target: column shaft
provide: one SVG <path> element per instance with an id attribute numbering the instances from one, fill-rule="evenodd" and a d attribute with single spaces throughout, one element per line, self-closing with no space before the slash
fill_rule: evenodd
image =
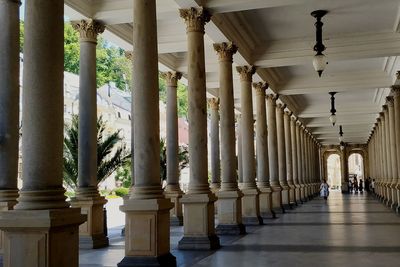
<path id="1" fill-rule="evenodd" d="M 64 66 L 63 47 L 63 3 L 58 3 L 48 0 L 40 0 L 26 3 L 25 26 L 23 86 L 22 131 L 22 161 L 23 187 L 20 194 L 19 202 L 15 208 L 20 209 L 38 209 L 65 208 L 70 205 L 65 201 L 64 190 L 62 186 L 63 174 L 63 73 Z"/>
<path id="2" fill-rule="evenodd" d="M 210 155 L 211 167 L 211 190 L 215 193 L 219 190 L 221 183 L 220 177 L 221 173 L 220 156 L 220 126 L 219 103 L 219 99 L 215 98 L 210 98 L 208 101 L 210 108 L 211 117 L 210 134 L 210 141 L 211 151 Z"/>
<path id="3" fill-rule="evenodd" d="M 17 183 L 19 151 L 19 79 L 19 61 L 19 5 L 18 1 L 0 0 L 0 93 L 0 202 L 6 202 L 3 208 L 8 209 L 13 207 L 16 203 L 16 199 L 18 195 Z"/>
<path id="4" fill-rule="evenodd" d="M 395 189 L 397 182 L 398 173 L 397 172 L 397 160 L 396 149 L 395 124 L 395 119 L 394 102 L 394 98 L 392 97 L 387 97 L 388 106 L 389 122 L 389 134 L 390 138 L 389 143 L 390 152 L 390 156 L 391 162 L 390 160 L 391 176 L 391 180 L 389 180 L 389 183 L 388 188 L 389 192 L 390 200 L 388 204 L 392 208 L 397 207 L 398 203 L 397 202 L 397 193 Z"/>

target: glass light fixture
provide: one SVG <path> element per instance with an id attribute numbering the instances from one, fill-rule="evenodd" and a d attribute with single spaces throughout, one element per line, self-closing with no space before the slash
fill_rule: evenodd
<path id="1" fill-rule="evenodd" d="M 322 17 L 328 13 L 326 10 L 316 10 L 311 13 L 311 17 L 312 16 L 317 19 L 316 20 L 315 24 L 316 30 L 316 43 L 314 46 L 313 50 L 317 52 L 313 59 L 313 65 L 316 72 L 318 73 L 319 77 L 321 77 L 323 71 L 328 63 L 326 58 L 324 54 L 322 53 L 326 48 L 323 43 L 322 40 L 322 28 L 323 24 L 321 20 Z"/>
<path id="2" fill-rule="evenodd" d="M 321 77 L 322 73 L 325 69 L 325 66 L 328 64 L 327 59 L 325 55 L 321 53 L 322 54 L 316 54 L 313 59 L 313 66 L 316 72 L 318 73 L 319 77 Z"/>
<path id="3" fill-rule="evenodd" d="M 333 126 L 336 124 L 337 120 L 337 118 L 335 114 L 331 114 L 333 115 L 330 115 L 329 119 Z"/>

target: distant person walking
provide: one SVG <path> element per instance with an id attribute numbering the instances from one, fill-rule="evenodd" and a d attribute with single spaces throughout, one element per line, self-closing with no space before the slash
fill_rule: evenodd
<path id="1" fill-rule="evenodd" d="M 363 181 L 360 177 L 359 184 L 359 192 L 362 193 L 363 193 Z"/>
<path id="2" fill-rule="evenodd" d="M 371 189 L 372 193 L 376 194 L 375 193 L 375 179 L 372 179 L 371 185 Z"/>
<path id="3" fill-rule="evenodd" d="M 326 180 L 324 180 L 322 184 L 321 182 L 320 189 L 320 196 L 324 198 L 326 201 L 329 195 L 329 186 L 326 182 Z"/>

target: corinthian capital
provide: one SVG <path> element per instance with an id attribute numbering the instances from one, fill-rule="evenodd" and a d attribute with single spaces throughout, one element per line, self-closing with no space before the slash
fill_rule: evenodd
<path id="1" fill-rule="evenodd" d="M 217 98 L 210 98 L 207 100 L 209 107 L 213 110 L 218 110 L 219 108 L 219 99 Z"/>
<path id="2" fill-rule="evenodd" d="M 393 96 L 390 96 L 386 97 L 386 99 L 388 107 L 393 107 L 394 105 L 394 100 Z"/>
<path id="3" fill-rule="evenodd" d="M 277 110 L 278 110 L 283 113 L 284 109 L 286 108 L 286 104 L 282 103 L 278 103 L 277 106 Z"/>
<path id="4" fill-rule="evenodd" d="M 202 7 L 198 8 L 190 7 L 192 8 L 186 9 L 179 9 L 180 15 L 185 21 L 187 28 L 187 32 L 200 32 L 204 33 L 204 27 L 206 23 L 210 21 L 211 17 L 211 16 L 207 10 Z"/>
<path id="5" fill-rule="evenodd" d="M 232 62 L 233 55 L 237 52 L 238 49 L 236 45 L 231 42 L 224 42 L 222 43 L 217 43 L 213 44 L 213 46 L 218 55 L 220 61 L 228 61 Z"/>
<path id="6" fill-rule="evenodd" d="M 250 82 L 252 81 L 252 77 L 256 70 L 254 66 L 237 66 L 236 69 L 240 76 L 240 80 L 242 81 L 246 81 Z"/>
<path id="7" fill-rule="evenodd" d="M 134 55 L 133 56 L 133 51 L 125 51 L 125 57 L 129 60 L 133 61 Z"/>
<path id="8" fill-rule="evenodd" d="M 176 87 L 177 87 L 177 83 L 179 79 L 180 80 L 182 76 L 182 73 L 173 71 L 167 71 L 169 72 L 165 72 L 161 73 L 161 77 L 165 79 L 167 83 L 167 86 Z"/>
<path id="9" fill-rule="evenodd" d="M 269 85 L 267 82 L 256 82 L 258 83 L 253 83 L 253 87 L 255 90 L 257 95 L 264 97 L 265 97 L 265 91 L 268 89 Z"/>
<path id="10" fill-rule="evenodd" d="M 105 28 L 105 26 L 99 22 L 92 19 L 88 19 L 90 20 L 82 20 L 77 22 L 73 22 L 72 25 L 75 30 L 79 32 L 80 36 L 80 41 L 86 41 L 93 42 L 97 43 L 97 38 L 98 34 L 100 34 L 104 32 Z"/>

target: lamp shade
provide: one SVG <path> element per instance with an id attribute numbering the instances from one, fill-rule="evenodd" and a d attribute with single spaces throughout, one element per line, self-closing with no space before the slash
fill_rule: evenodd
<path id="1" fill-rule="evenodd" d="M 337 120 L 336 116 L 337 115 L 333 114 L 329 117 L 329 119 L 331 122 L 333 126 L 334 126 Z"/>
<path id="2" fill-rule="evenodd" d="M 314 56 L 313 61 L 313 65 L 316 72 L 317 70 L 319 77 L 321 77 L 321 75 L 324 70 L 326 65 L 327 65 L 327 61 L 326 56 L 321 53 Z"/>

